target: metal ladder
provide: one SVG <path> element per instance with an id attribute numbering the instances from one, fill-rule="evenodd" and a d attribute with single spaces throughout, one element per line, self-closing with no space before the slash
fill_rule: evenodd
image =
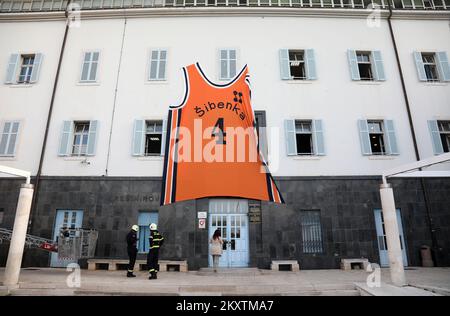
<path id="1" fill-rule="evenodd" d="M 57 252 L 57 244 L 53 240 L 40 237 L 27 234 L 26 237 L 25 243 L 25 247 L 30 248 L 35 248 L 53 252 Z M 12 230 L 7 229 L 3 228 L 0 228 L 0 244 L 4 242 L 10 242 L 11 240 L 12 234 Z"/>

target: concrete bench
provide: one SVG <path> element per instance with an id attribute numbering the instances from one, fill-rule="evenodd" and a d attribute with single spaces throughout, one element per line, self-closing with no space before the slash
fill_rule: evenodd
<path id="1" fill-rule="evenodd" d="M 294 260 L 273 260 L 271 264 L 271 270 L 281 271 L 280 270 L 280 266 L 289 266 L 289 271 L 298 271 L 300 270 L 299 266 L 298 261 Z"/>
<path id="2" fill-rule="evenodd" d="M 356 259 L 341 259 L 341 269 L 343 270 L 362 269 L 366 270 L 369 263 L 368 259 L 362 258 L 358 258 Z"/>
<path id="3" fill-rule="evenodd" d="M 114 271 L 119 270 L 118 267 L 120 266 L 124 266 L 128 265 L 129 261 L 128 259 L 90 259 L 87 261 L 88 265 L 88 270 L 96 270 L 100 269 L 101 265 L 107 265 L 109 271 Z M 168 271 L 172 271 L 187 272 L 188 270 L 187 261 L 185 260 L 178 261 L 172 260 L 159 260 L 159 271 L 165 272 Z M 146 260 L 136 260 L 135 267 L 137 266 L 139 271 L 146 270 L 147 268 L 147 264 Z"/>

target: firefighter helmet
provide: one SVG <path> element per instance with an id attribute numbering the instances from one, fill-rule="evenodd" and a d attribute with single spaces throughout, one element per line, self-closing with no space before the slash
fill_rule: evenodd
<path id="1" fill-rule="evenodd" d="M 132 230 L 137 232 L 139 229 L 138 225 L 133 225 L 131 229 L 132 229 Z"/>
<path id="2" fill-rule="evenodd" d="M 155 223 L 151 223 L 150 226 L 150 230 L 157 230 L 157 225 Z"/>

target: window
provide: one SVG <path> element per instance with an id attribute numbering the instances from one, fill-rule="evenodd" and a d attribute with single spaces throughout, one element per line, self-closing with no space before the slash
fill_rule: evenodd
<path id="1" fill-rule="evenodd" d="M 219 76 L 221 80 L 226 80 L 234 78 L 236 74 L 237 62 L 236 50 L 232 49 L 221 49 L 220 52 L 220 76 Z"/>
<path id="2" fill-rule="evenodd" d="M 150 62 L 150 66 L 148 78 L 149 81 L 161 81 L 166 80 L 166 72 L 167 54 L 167 50 L 153 50 L 151 51 Z"/>
<path id="3" fill-rule="evenodd" d="M 7 73 L 5 83 L 8 84 L 26 84 L 33 83 L 37 82 L 39 74 L 41 61 L 42 61 L 42 54 L 11 54 L 10 57 L 7 69 Z"/>
<path id="4" fill-rule="evenodd" d="M 302 236 L 302 245 L 303 253 L 313 254 L 316 253 L 323 253 L 322 232 L 320 214 L 320 210 L 302 210 L 300 213 L 300 217 Z"/>
<path id="5" fill-rule="evenodd" d="M 74 133 L 72 149 L 72 155 L 75 156 L 82 156 L 86 155 L 89 136 L 89 126 L 90 126 L 89 122 L 75 122 L 74 125 Z"/>
<path id="6" fill-rule="evenodd" d="M 422 59 L 424 67 L 427 80 L 428 81 L 439 81 L 439 79 L 436 65 L 435 54 L 433 53 L 422 53 Z"/>
<path id="7" fill-rule="evenodd" d="M 373 80 L 373 77 L 371 63 L 370 53 L 361 52 L 357 52 L 357 56 L 358 66 L 360 78 L 362 80 Z"/>
<path id="8" fill-rule="evenodd" d="M 315 155 L 320 156 L 325 155 L 324 137 L 323 135 L 322 120 L 285 120 L 285 133 L 286 137 L 287 153 L 289 156 L 306 155 Z"/>
<path id="9" fill-rule="evenodd" d="M 361 147 L 363 155 L 397 155 L 399 154 L 393 120 L 359 120 L 358 123 L 360 135 Z"/>
<path id="10" fill-rule="evenodd" d="M 369 132 L 369 136 L 371 149 L 373 155 L 382 155 L 386 154 L 384 138 L 383 126 L 383 122 L 381 121 L 368 121 Z"/>
<path id="11" fill-rule="evenodd" d="M 304 56 L 304 51 L 289 51 L 289 59 L 290 71 L 292 79 L 297 80 L 302 80 L 306 79 L 306 74 Z"/>
<path id="12" fill-rule="evenodd" d="M 300 155 L 312 155 L 314 152 L 313 148 L 312 133 L 311 121 L 296 121 L 295 124 L 296 140 L 297 150 L 297 154 Z"/>
<path id="13" fill-rule="evenodd" d="M 161 121 L 146 121 L 145 145 L 145 155 L 149 156 L 154 155 L 161 155 L 162 146 L 163 122 Z"/>
<path id="14" fill-rule="evenodd" d="M 18 80 L 16 81 L 19 83 L 29 83 L 31 79 L 31 76 L 34 63 L 35 55 L 22 55 L 21 58 L 21 63 Z"/>
<path id="15" fill-rule="evenodd" d="M 99 52 L 86 52 L 84 55 L 83 68 L 82 66 L 81 82 L 95 82 L 97 79 L 97 71 L 99 59 Z"/>
<path id="16" fill-rule="evenodd" d="M 352 80 L 357 81 L 363 80 L 366 81 L 382 81 L 386 80 L 385 75 L 384 69 L 384 65 L 381 54 L 381 51 L 362 51 L 348 50 L 348 59 L 350 67 L 351 76 Z"/>
<path id="17" fill-rule="evenodd" d="M 4 123 L 3 130 L 0 140 L 0 156 L 15 156 L 16 145 L 20 122 L 14 122 L 8 121 Z"/>
<path id="18" fill-rule="evenodd" d="M 315 54 L 313 49 L 298 50 L 288 49 L 282 49 L 279 51 L 280 57 L 280 61 L 281 79 L 286 80 L 316 80 Z"/>
<path id="19" fill-rule="evenodd" d="M 414 52 L 414 57 L 419 78 L 420 81 L 429 82 L 436 82 L 440 81 L 445 82 L 450 82 L 450 67 L 448 57 L 446 51 L 443 52 L 436 52 L 432 53 L 428 52 Z"/>
<path id="20" fill-rule="evenodd" d="M 438 121 L 438 125 L 443 149 L 444 152 L 449 152 L 450 150 L 450 121 Z"/>

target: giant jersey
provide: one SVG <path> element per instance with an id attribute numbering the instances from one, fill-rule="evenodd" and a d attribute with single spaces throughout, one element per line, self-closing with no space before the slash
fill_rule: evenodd
<path id="1" fill-rule="evenodd" d="M 283 199 L 268 169 L 267 165 L 259 151 L 255 120 L 250 101 L 250 84 L 247 66 L 243 68 L 235 78 L 226 84 L 215 84 L 206 77 L 199 64 L 197 63 L 183 68 L 186 88 L 183 102 L 177 106 L 170 106 L 167 124 L 167 128 L 161 202 L 164 205 L 180 201 L 208 197 L 237 197 L 283 203 Z"/>

